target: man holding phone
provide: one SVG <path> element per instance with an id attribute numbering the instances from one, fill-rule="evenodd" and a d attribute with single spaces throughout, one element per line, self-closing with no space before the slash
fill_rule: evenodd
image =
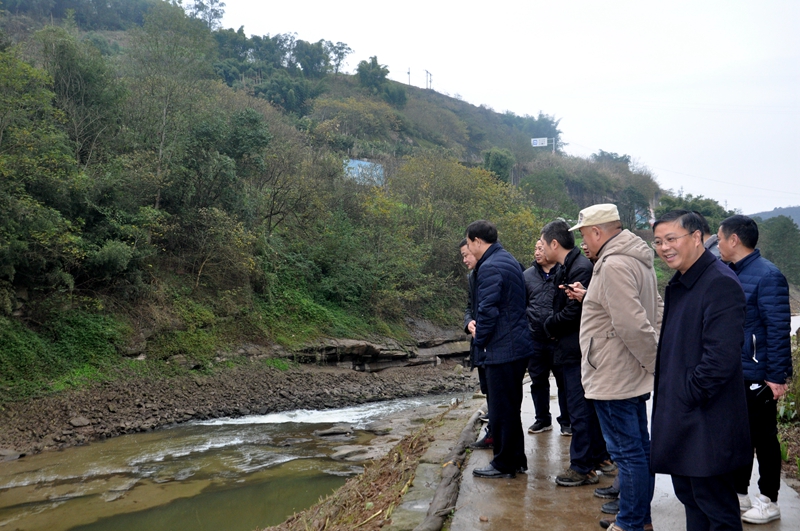
<path id="1" fill-rule="evenodd" d="M 543 322 L 544 333 L 554 341 L 553 363 L 562 374 L 572 430 L 572 438 L 570 446 L 570 467 L 556 477 L 556 484 L 568 487 L 597 484 L 600 480 L 595 470 L 599 469 L 608 475 L 617 471 L 608 454 L 593 403 L 586 398 L 581 381 L 581 352 L 579 340 L 582 310 L 582 303 L 567 296 L 568 286 L 575 283 L 588 286 L 592 277 L 592 264 L 575 245 L 574 236 L 565 220 L 556 220 L 545 225 L 541 233 L 542 250 L 548 260 L 557 262 L 563 266 L 553 281 L 558 287 L 553 300 L 552 314 Z"/>
<path id="2" fill-rule="evenodd" d="M 748 491 L 753 462 L 751 451 L 750 462 L 735 473 L 734 482 L 739 499 L 740 511 L 745 511 L 741 519 L 750 524 L 762 524 L 781 518 L 777 501 L 780 484 L 781 463 L 780 448 L 777 436 L 776 402 L 786 391 L 786 381 L 792 374 L 789 291 L 786 279 L 774 264 L 762 257 L 756 247 L 758 240 L 758 225 L 747 216 L 735 215 L 723 220 L 717 235 L 721 260 L 729 263 L 741 282 L 746 298 L 746 315 L 744 327 L 744 343 L 741 357 L 752 445 L 755 449 L 759 464 L 759 494 L 751 502 Z"/>

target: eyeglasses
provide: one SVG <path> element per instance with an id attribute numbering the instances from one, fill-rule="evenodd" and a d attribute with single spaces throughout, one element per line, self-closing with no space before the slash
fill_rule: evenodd
<path id="1" fill-rule="evenodd" d="M 692 232 L 679 236 L 668 236 L 663 239 L 664 240 L 656 239 L 652 241 L 653 246 L 657 248 L 662 246 L 665 244 L 669 244 L 671 247 L 679 239 L 690 235 L 694 233 Z"/>

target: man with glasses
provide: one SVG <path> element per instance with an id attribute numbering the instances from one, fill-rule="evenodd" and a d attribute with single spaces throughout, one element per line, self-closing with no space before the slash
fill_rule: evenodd
<path id="1" fill-rule="evenodd" d="M 780 486 L 781 456 L 777 432 L 776 403 L 787 390 L 786 380 L 792 375 L 791 340 L 791 314 L 787 279 L 774 264 L 762 257 L 756 246 L 758 241 L 757 223 L 747 216 L 736 215 L 723 220 L 718 232 L 719 249 L 722 259 L 729 263 L 741 282 L 746 298 L 746 316 L 744 328 L 744 341 L 741 357 L 747 402 L 751 441 L 759 459 L 759 494 L 751 502 L 748 491 L 753 462 L 751 453 L 749 463 L 736 472 L 735 481 L 743 521 L 753 524 L 763 524 L 781 518 L 777 500 Z"/>
<path id="2" fill-rule="evenodd" d="M 653 389 L 653 376 L 658 338 L 657 326 L 659 307 L 653 251 L 644 240 L 622 227 L 617 207 L 612 204 L 598 204 L 580 211 L 578 222 L 571 230 L 579 230 L 590 252 L 597 257 L 591 281 L 583 301 L 583 312 L 580 325 L 581 373 L 586 397 L 593 401 L 608 451 L 619 469 L 619 512 L 615 522 L 608 527 L 612 530 L 635 531 L 652 528 L 650 508 L 654 487 L 654 477 L 650 472 L 650 444 L 647 421 L 646 403 Z"/>
<path id="3" fill-rule="evenodd" d="M 734 471 L 752 460 L 741 360 L 745 311 L 745 296 L 736 274 L 703 246 L 702 221 L 695 213 L 677 209 L 664 215 L 654 224 L 654 245 L 659 256 L 675 273 L 665 290 L 665 306 L 656 362 L 655 387 L 652 411 L 652 445 L 651 460 L 653 472 L 670 474 L 676 495 L 685 507 L 687 531 L 741 530 L 742 526 L 734 483 Z"/>

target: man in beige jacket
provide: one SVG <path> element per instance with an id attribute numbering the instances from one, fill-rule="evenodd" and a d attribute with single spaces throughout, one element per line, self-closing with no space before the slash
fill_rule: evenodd
<path id="1" fill-rule="evenodd" d="M 593 400 L 608 451 L 618 466 L 620 482 L 619 512 L 611 530 L 638 531 L 651 527 L 650 505 L 654 486 L 654 477 L 650 472 L 650 444 L 645 403 L 653 389 L 658 334 L 657 327 L 659 303 L 653 251 L 645 241 L 622 227 L 617 207 L 612 204 L 600 204 L 581 210 L 577 224 L 571 230 L 579 230 L 591 253 L 598 257 L 593 269 L 593 277 L 584 298 L 580 332 L 582 382 L 586 397 Z"/>

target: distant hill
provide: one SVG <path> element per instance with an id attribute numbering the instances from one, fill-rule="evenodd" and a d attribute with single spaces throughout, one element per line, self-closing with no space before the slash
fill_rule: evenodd
<path id="1" fill-rule="evenodd" d="M 793 206 L 791 207 L 786 207 L 776 208 L 771 211 L 752 214 L 748 215 L 751 217 L 758 217 L 763 220 L 782 215 L 789 217 L 800 226 L 800 206 Z"/>

